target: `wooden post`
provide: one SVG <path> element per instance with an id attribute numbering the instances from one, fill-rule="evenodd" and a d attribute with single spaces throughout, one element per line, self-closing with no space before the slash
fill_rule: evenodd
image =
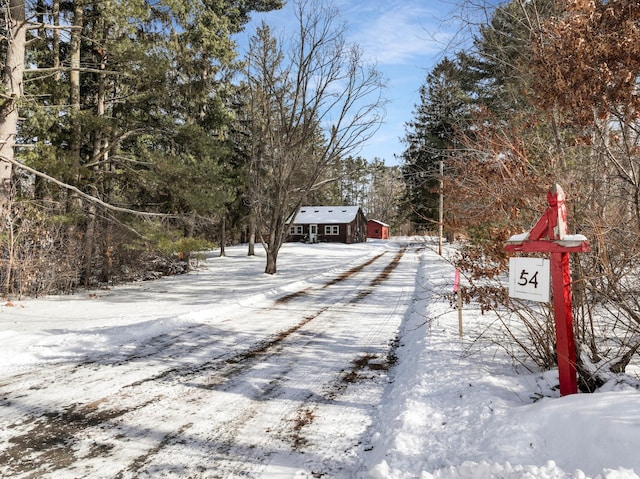
<path id="1" fill-rule="evenodd" d="M 462 339 L 463 335 L 462 309 L 462 294 L 461 289 L 459 284 L 460 282 L 460 272 L 457 267 L 455 271 L 454 284 L 454 293 L 456 293 L 457 297 L 458 317 L 459 335 Z"/>
<path id="2" fill-rule="evenodd" d="M 580 235 L 570 237 L 567 233 L 567 214 L 565 204 L 565 196 L 561 187 L 555 183 L 550 189 L 547 196 L 549 207 L 527 235 L 517 235 L 511 238 L 505 245 L 506 251 L 533 252 L 549 252 L 551 257 L 551 277 L 553 296 L 554 317 L 556 332 L 556 344 L 560 391 L 562 396 L 577 393 L 576 351 L 573 330 L 571 280 L 569 261 L 569 252 L 587 252 L 591 249 L 588 240 Z"/>
<path id="3" fill-rule="evenodd" d="M 462 294 L 460 289 L 459 288 L 457 293 L 458 307 L 458 319 L 459 331 L 459 335 L 462 339 L 463 335 L 463 331 L 462 310 Z"/>
<path id="4" fill-rule="evenodd" d="M 560 253 L 551 253 L 551 273 L 553 296 L 554 314 L 556 333 L 556 347 L 561 395 L 577 393 L 576 354 L 573 330 L 572 305 L 571 280 L 569 265 L 569 253 L 562 252 Z"/>
<path id="5" fill-rule="evenodd" d="M 573 328 L 571 280 L 568 252 L 551 252 L 551 274 L 556 334 L 556 347 L 561 395 L 577 393 L 576 356 Z M 563 240 L 568 234 L 566 203 L 566 197 L 560 185 L 553 185 L 547 196 L 549 207 L 547 211 L 547 233 L 549 240 Z"/>

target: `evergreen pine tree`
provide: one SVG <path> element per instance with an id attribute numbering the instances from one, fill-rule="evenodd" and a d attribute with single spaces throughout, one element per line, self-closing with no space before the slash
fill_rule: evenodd
<path id="1" fill-rule="evenodd" d="M 463 90 L 462 73 L 455 61 L 445 58 L 429 74 L 425 85 L 420 88 L 420 102 L 414 113 L 414 119 L 406 124 L 405 142 L 407 147 L 403 155 L 402 173 L 406 186 L 406 195 L 405 200 L 411 212 L 409 217 L 417 230 L 428 230 L 439 221 L 438 215 L 440 162 L 446 162 L 448 157 L 453 153 L 456 147 L 456 129 L 460 127 L 468 120 L 470 99 L 467 93 Z"/>

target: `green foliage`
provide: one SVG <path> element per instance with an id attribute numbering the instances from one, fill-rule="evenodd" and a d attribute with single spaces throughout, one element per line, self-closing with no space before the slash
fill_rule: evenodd
<path id="1" fill-rule="evenodd" d="M 457 145 L 456 134 L 469 120 L 471 99 L 469 91 L 465 91 L 464 72 L 458 63 L 446 58 L 428 74 L 426 83 L 420 90 L 420 103 L 414 113 L 415 119 L 407 123 L 405 141 L 407 148 L 404 153 L 403 177 L 406 185 L 406 194 L 405 201 L 411 211 L 410 218 L 416 225 L 421 225 L 422 229 L 428 229 L 438 221 L 440 162 L 448 159 Z"/>
<path id="2" fill-rule="evenodd" d="M 234 146 L 231 137 L 237 115 L 235 102 L 237 87 L 233 81 L 240 67 L 232 35 L 241 32 L 253 11 L 265 11 L 282 7 L 282 0 L 162 0 L 155 2 L 117 0 L 108 2 L 83 2 L 79 50 L 74 52 L 69 32 L 63 28 L 30 28 L 25 61 L 28 65 L 20 109 L 18 161 L 114 206 L 150 212 L 170 213 L 174 217 L 195 218 L 199 225 L 211 225 L 237 203 L 244 181 L 241 166 L 232 158 Z M 74 237 L 77 261 L 69 263 L 78 268 L 76 276 L 94 282 L 93 267 L 104 280 L 117 276 L 116 265 L 126 266 L 149 247 L 149 243 L 132 239 L 132 235 L 117 225 L 129 221 L 39 177 L 15 181 L 21 197 L 45 206 L 50 214 L 46 226 L 68 230 Z M 60 2 L 60 16 L 55 18 L 52 0 L 26 4 L 26 16 L 48 25 L 67 26 L 78 22 L 76 2 Z M 177 225 L 168 242 L 152 241 L 155 248 L 191 251 L 206 245 L 181 239 L 186 233 Z M 72 56 L 80 57 L 79 92 L 73 89 L 70 67 Z M 72 98 L 79 93 L 79 106 Z M 189 227 L 189 235 L 199 232 Z M 3 42 L 0 53 L 7 52 Z"/>
<path id="3" fill-rule="evenodd" d="M 223 184 L 231 172 L 220 166 L 229 157 L 228 134 L 235 116 L 228 100 L 234 93 L 230 79 L 239 66 L 231 35 L 238 33 L 248 21 L 251 10 L 265 11 L 283 6 L 278 0 L 255 1 L 211 0 L 203 3 L 190 0 L 166 0 L 156 4 L 136 0 L 85 4 L 81 51 L 85 70 L 81 71 L 81 111 L 69 110 L 69 73 L 64 69 L 48 74 L 31 73 L 25 84 L 24 121 L 21 125 L 21 143 L 31 143 L 35 147 L 20 152 L 25 163 L 84 190 L 88 188 L 107 193 L 126 193 L 125 197 L 104 199 L 153 209 L 157 202 L 153 195 L 143 198 L 131 197 L 137 191 L 168 190 L 177 177 L 184 180 L 177 186 L 189 185 L 190 194 L 181 199 L 165 202 L 172 212 L 187 212 L 194 207 L 201 211 L 220 211 L 228 200 L 228 194 L 206 194 L 194 181 L 201 177 L 212 185 Z M 50 68 L 56 58 L 60 64 L 68 64 L 71 46 L 66 35 L 60 35 L 60 30 L 33 30 L 28 56 L 30 63 L 40 68 Z M 45 1 L 38 4 L 45 23 L 53 24 L 52 5 Z M 63 15 L 73 16 L 73 3 L 63 3 L 61 7 Z M 71 146 L 79 140 L 81 149 L 79 158 Z M 129 188 L 136 183 L 142 184 L 143 188 Z"/>
<path id="4" fill-rule="evenodd" d="M 202 238 L 184 238 L 184 237 L 173 239 L 167 237 L 159 238 L 158 249 L 163 253 L 169 255 L 177 255 L 180 257 L 189 257 L 193 253 L 214 249 L 216 245 L 209 241 Z"/>
<path id="5" fill-rule="evenodd" d="M 167 256 L 189 257 L 191 253 L 208 250 L 215 248 L 216 244 L 208 239 L 201 237 L 185 237 L 183 229 L 176 224 L 163 221 L 134 221 L 129 225 L 139 234 L 138 238 L 132 241 L 127 245 L 127 249 L 141 253 L 157 252 Z"/>

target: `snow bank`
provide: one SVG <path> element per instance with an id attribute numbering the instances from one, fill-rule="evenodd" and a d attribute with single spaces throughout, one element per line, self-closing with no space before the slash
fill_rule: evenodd
<path id="1" fill-rule="evenodd" d="M 371 440 L 372 450 L 367 458 L 369 477 L 377 479 L 495 479 L 534 479 L 637 479 L 640 463 L 637 447 L 640 442 L 640 392 L 629 387 L 618 386 L 616 391 L 558 397 L 556 371 L 532 375 L 517 375 L 511 363 L 499 349 L 488 347 L 483 352 L 469 347 L 471 340 L 486 328 L 492 318 L 468 307 L 463 311 L 465 338 L 458 338 L 458 314 L 442 296 L 453 288 L 454 268 L 428 249 L 423 254 L 421 271 L 416 279 L 414 308 L 406 314 L 394 385 L 387 390 Z"/>

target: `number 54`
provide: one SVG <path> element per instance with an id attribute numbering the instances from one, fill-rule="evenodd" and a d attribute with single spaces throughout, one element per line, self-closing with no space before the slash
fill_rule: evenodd
<path id="1" fill-rule="evenodd" d="M 529 278 L 529 276 L 531 273 L 523 269 L 520 274 L 517 284 L 521 286 L 526 286 L 529 284 L 533 285 L 536 289 L 538 286 L 538 270 Z"/>

